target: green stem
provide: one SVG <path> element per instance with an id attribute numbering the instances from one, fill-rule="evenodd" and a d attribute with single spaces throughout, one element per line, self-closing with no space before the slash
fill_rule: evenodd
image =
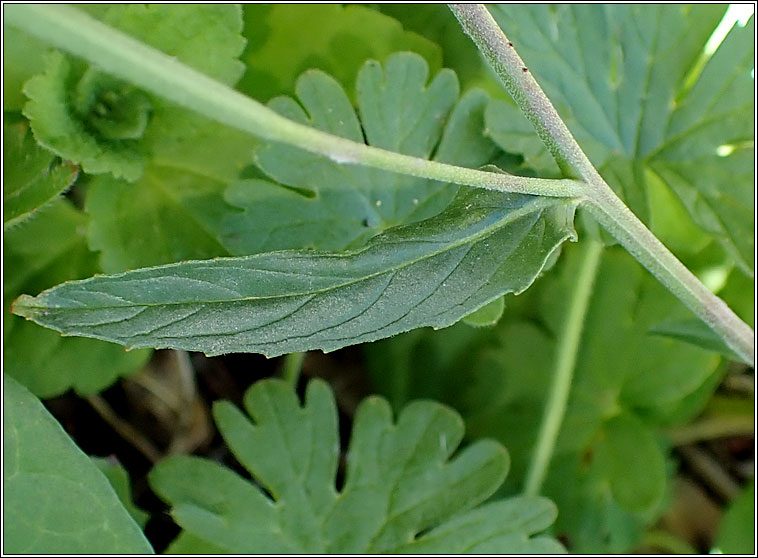
<path id="1" fill-rule="evenodd" d="M 649 230 L 608 187 L 608 191 L 598 191 L 597 195 L 586 205 L 587 209 L 617 240 L 665 286 L 715 332 L 719 335 L 730 348 L 746 363 L 754 368 L 754 358 L 755 336 L 753 330 L 745 323 L 719 298 L 715 295 L 654 236 Z"/>
<path id="2" fill-rule="evenodd" d="M 450 7 L 466 32 L 481 51 L 517 104 L 531 122 L 565 173 L 579 177 L 587 183 L 588 209 L 599 222 L 605 228 L 664 285 L 722 338 L 727 345 L 749 365 L 754 366 L 755 336 L 753 330 L 738 317 L 726 304 L 707 289 L 649 230 L 625 205 L 602 178 L 582 150 L 535 79 L 529 71 L 511 43 L 485 7 L 479 4 L 451 4 Z"/>
<path id="3" fill-rule="evenodd" d="M 558 197 L 581 197 L 584 185 L 580 181 L 542 179 L 489 172 L 455 166 L 404 155 L 358 143 L 292 121 L 237 91 L 183 64 L 175 59 L 108 26 L 69 6 L 55 5 L 12 4 L 3 7 L 6 22 L 31 34 L 46 42 L 87 60 L 113 75 L 133 83 L 144 89 L 212 119 L 269 141 L 282 142 L 328 157 L 337 163 L 362 165 L 424 178 L 494 190 Z"/>
<path id="4" fill-rule="evenodd" d="M 305 352 L 297 352 L 288 354 L 283 357 L 283 362 L 281 372 L 282 379 L 294 388 L 297 386 L 300 376 L 305 355 Z"/>
<path id="5" fill-rule="evenodd" d="M 589 305 L 590 297 L 602 254 L 603 244 L 592 239 L 587 239 L 579 246 L 580 253 L 579 269 L 573 284 L 573 290 L 570 296 L 569 304 L 558 338 L 550 391 L 545 407 L 530 467 L 527 474 L 524 492 L 528 495 L 538 495 L 543 482 L 552 456 L 559 431 L 565 414 L 585 317 Z"/>

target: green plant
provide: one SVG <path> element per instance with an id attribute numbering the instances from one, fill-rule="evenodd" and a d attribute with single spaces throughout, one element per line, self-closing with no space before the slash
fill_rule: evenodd
<path id="1" fill-rule="evenodd" d="M 156 466 L 150 480 L 185 530 L 171 548 L 177 552 L 556 551 L 556 540 L 538 535 L 555 519 L 542 493 L 557 501 L 560 516 L 554 528 L 578 551 L 629 550 L 666 507 L 670 440 L 660 434 L 699 415 L 726 374 L 726 357 L 754 366 L 754 333 L 750 326 L 753 259 L 751 24 L 734 28 L 710 59 L 701 58 L 703 45 L 724 13 L 723 7 L 495 6 L 492 15 L 480 5 L 451 5 L 451 10 L 517 104 L 472 88 L 461 95 L 456 72 L 438 67 L 460 44 L 462 76 L 500 95 L 480 63 L 462 32 L 443 49 L 368 8 L 252 7 L 220 6 L 91 6 L 86 13 L 64 6 L 8 5 L 6 31 L 20 47 L 6 59 L 5 153 L 6 371 L 42 398 L 71 389 L 88 396 L 141 367 L 156 347 L 218 355 L 237 351 L 288 356 L 290 381 L 296 382 L 304 350 L 330 351 L 368 341 L 364 360 L 376 387 L 400 413 L 396 427 L 383 400 L 368 400 L 357 409 L 343 489 L 334 486 L 338 453 L 334 401 L 322 383 L 310 383 L 304 408 L 284 383 L 259 381 L 247 392 L 246 407 L 256 426 L 227 404 L 214 406 L 216 423 L 237 458 L 271 497 L 219 465 L 181 456 Z M 499 488 L 508 465 L 501 445 L 479 441 L 445 463 L 463 436 L 459 415 L 438 403 L 407 403 L 421 396 L 443 401 L 463 415 L 469 436 L 496 438 L 513 452 L 514 472 L 494 500 L 467 512 Z M 279 56 L 306 8 L 325 20 L 322 36 L 280 63 Z M 726 306 L 701 279 L 717 275 Z M 19 406 L 33 397 L 7 379 Z M 78 339 L 64 338 L 7 314 L 15 314 Z M 563 24 L 566 14 L 595 25 L 580 29 Z M 344 35 L 359 23 L 367 28 L 367 38 Z M 125 551 L 144 551 L 145 540 L 135 537 Z M 285 92 L 265 106 L 252 99 Z M 140 349 L 129 354 L 101 339 Z M 28 354 L 48 347 L 31 367 Z M 396 479 L 389 493 L 378 479 Z"/>

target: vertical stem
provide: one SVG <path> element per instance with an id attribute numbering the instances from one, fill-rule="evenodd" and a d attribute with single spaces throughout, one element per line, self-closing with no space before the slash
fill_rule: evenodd
<path id="1" fill-rule="evenodd" d="M 539 493 L 552 457 L 557 437 L 565 414 L 584 322 L 593 286 L 601 258 L 603 247 L 602 243 L 588 238 L 580 246 L 580 262 L 562 327 L 559 333 L 550 391 L 545 407 L 530 467 L 527 474 L 524 492 L 528 495 L 535 495 Z"/>
<path id="2" fill-rule="evenodd" d="M 288 354 L 283 357 L 283 362 L 281 372 L 282 379 L 284 379 L 288 384 L 294 388 L 297 386 L 302 369 L 303 360 L 305 356 L 305 352 L 296 352 Z"/>
<path id="3" fill-rule="evenodd" d="M 580 147 L 533 75 L 519 55 L 512 42 L 508 39 L 487 9 L 483 4 L 449 4 L 450 9 L 459 21 L 463 29 L 471 38 L 492 68 L 505 88 L 534 127 L 564 173 L 570 175 L 578 171 L 582 174 L 595 169 Z"/>
<path id="4" fill-rule="evenodd" d="M 726 344 L 750 366 L 754 366 L 755 338 L 753 330 L 738 317 L 725 303 L 706 288 L 649 230 L 626 206 L 602 178 L 582 150 L 535 79 L 486 7 L 480 4 L 451 4 L 450 8 L 498 76 L 521 110 L 530 121 L 565 173 L 575 173 L 587 183 L 588 210 L 616 239 L 666 287 L 724 340 Z"/>

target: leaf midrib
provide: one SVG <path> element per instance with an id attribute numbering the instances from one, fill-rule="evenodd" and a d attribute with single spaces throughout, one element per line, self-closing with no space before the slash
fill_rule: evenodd
<path id="1" fill-rule="evenodd" d="M 343 283 L 319 289 L 266 296 L 254 296 L 223 300 L 195 300 L 153 303 L 137 303 L 130 300 L 130 304 L 69 307 L 59 307 L 26 303 L 25 307 L 58 312 L 103 309 L 114 309 L 140 307 L 144 308 L 189 305 L 235 303 L 260 300 L 268 300 L 321 294 L 356 284 L 390 272 L 395 272 L 448 251 L 470 243 L 474 243 L 493 234 L 501 228 L 535 212 L 540 212 L 554 205 L 556 198 L 546 197 L 536 197 L 526 206 L 522 206 L 491 225 L 471 235 L 445 245 L 441 248 L 425 254 L 421 257 L 392 266 L 380 270 Z M 248 260 L 254 258 L 259 258 L 273 254 L 283 254 L 290 253 L 308 255 L 300 251 L 281 251 L 238 258 L 220 258 L 216 260 Z M 358 251 L 341 254 L 312 253 L 321 257 L 346 258 L 353 257 L 374 246 L 370 245 Z M 144 269 L 155 269 L 186 265 L 186 262 Z M 99 293 L 109 296 L 116 296 L 109 293 L 88 288 L 86 292 Z M 579 202 L 576 198 L 557 198 L 575 204 Z M 42 296 L 46 298 L 51 295 L 44 293 L 30 300 L 39 302 Z M 95 277 L 81 281 L 80 284 L 101 280 Z M 109 276 L 115 278 L 127 276 L 130 272 Z M 143 280 L 154 279 L 158 277 L 150 277 Z M 421 239 L 412 241 L 424 241 Z"/>

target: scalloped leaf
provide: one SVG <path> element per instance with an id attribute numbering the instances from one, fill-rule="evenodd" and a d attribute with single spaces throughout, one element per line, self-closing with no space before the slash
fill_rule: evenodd
<path id="1" fill-rule="evenodd" d="M 362 5 L 306 4 L 295 5 L 279 4 L 245 4 L 244 9 L 244 34 L 248 39 L 248 44 L 241 58 L 248 67 L 237 88 L 248 95 L 265 102 L 277 95 L 291 94 L 298 76 L 308 69 L 316 68 L 332 75 L 348 89 L 351 99 L 354 90 L 352 80 L 367 58 L 382 60 L 395 51 L 410 51 L 422 55 L 435 73 L 441 68 L 442 54 L 438 45 L 415 33 L 407 31 L 394 19 Z"/>
<path id="2" fill-rule="evenodd" d="M 344 487 L 338 491 L 335 485 L 340 454 L 336 404 L 328 386 L 317 379 L 309 383 L 303 407 L 290 387 L 281 380 L 262 380 L 249 389 L 244 398 L 245 409 L 254 422 L 227 401 L 214 405 L 214 417 L 229 447 L 263 489 L 216 463 L 193 457 L 175 457 L 160 463 L 150 474 L 151 487 L 173 506 L 173 515 L 184 529 L 182 548 L 215 548 L 228 553 L 373 553 L 500 552 L 507 553 L 562 552 L 562 547 L 554 540 L 543 536 L 529 538 L 552 524 L 556 511 L 550 502 L 542 498 L 520 498 L 490 503 L 475 509 L 500 485 L 508 470 L 508 457 L 504 448 L 491 441 L 477 441 L 451 459 L 463 436 L 463 422 L 455 412 L 432 401 L 410 403 L 393 423 L 388 402 L 375 396 L 362 402 L 356 413 L 347 459 Z"/>
<path id="3" fill-rule="evenodd" d="M 687 315 L 680 302 L 619 247 L 605 248 L 586 317 L 568 403 L 542 493 L 555 501 L 561 510 L 554 531 L 563 535 L 571 553 L 629 553 L 639 541 L 644 527 L 660 515 L 668 475 L 666 446 L 659 429 L 697 417 L 725 372 L 720 356 L 679 341 L 649 334 L 649 328 L 661 321 Z M 419 330 L 366 346 L 367 366 L 377 392 L 389 396 L 396 409 L 415 397 L 432 398 L 454 406 L 464 417 L 470 437 L 491 436 L 511 449 L 514 467 L 503 488 L 504 495 L 521 492 L 551 385 L 555 345 L 578 271 L 578 259 L 574 244 L 562 248 L 561 264 L 546 274 L 532 289 L 517 297 L 507 296 L 508 311 L 493 329 L 473 329 L 462 324 L 440 331 Z"/>
<path id="4" fill-rule="evenodd" d="M 132 86 L 56 51 L 49 54 L 45 71 L 29 80 L 23 90 L 30 99 L 22 111 L 30 120 L 37 141 L 60 156 L 81 165 L 86 172 L 93 174 L 108 173 L 133 183 L 142 176 L 146 163 L 153 159 L 194 167 L 195 143 L 211 148 L 207 137 L 209 129 L 219 134 L 228 129 L 162 99 L 143 93 Z M 225 83 L 233 85 L 243 73 L 245 67 L 237 58 L 244 48 L 241 8 L 235 5 L 132 5 L 111 5 L 100 14 L 105 22 L 175 57 L 185 63 Z M 233 137 L 245 145 L 252 145 L 242 134 L 230 132 Z"/>
<path id="5" fill-rule="evenodd" d="M 392 226 L 418 221 L 437 214 L 448 205 L 458 190 L 458 186 L 355 165 L 347 166 L 284 144 L 266 144 L 256 151 L 256 164 L 263 173 L 278 184 L 257 180 L 242 181 L 229 186 L 225 200 L 244 211 L 228 214 L 223 222 L 221 241 L 235 255 L 246 255 L 265 251 L 307 247 L 326 250 L 339 250 L 363 245 L 370 238 Z M 442 70 L 427 84 L 429 69 L 424 59 L 414 53 L 394 53 L 382 65 L 370 59 L 363 65 L 356 79 L 357 112 L 340 84 L 325 73 L 315 70 L 306 71 L 296 83 L 297 100 L 287 97 L 274 98 L 268 106 L 290 119 L 351 140 L 394 151 L 409 155 L 475 168 L 491 161 L 499 150 L 484 134 L 483 117 L 488 98 L 482 91 L 473 90 L 458 101 L 458 80 L 450 70 Z"/>

